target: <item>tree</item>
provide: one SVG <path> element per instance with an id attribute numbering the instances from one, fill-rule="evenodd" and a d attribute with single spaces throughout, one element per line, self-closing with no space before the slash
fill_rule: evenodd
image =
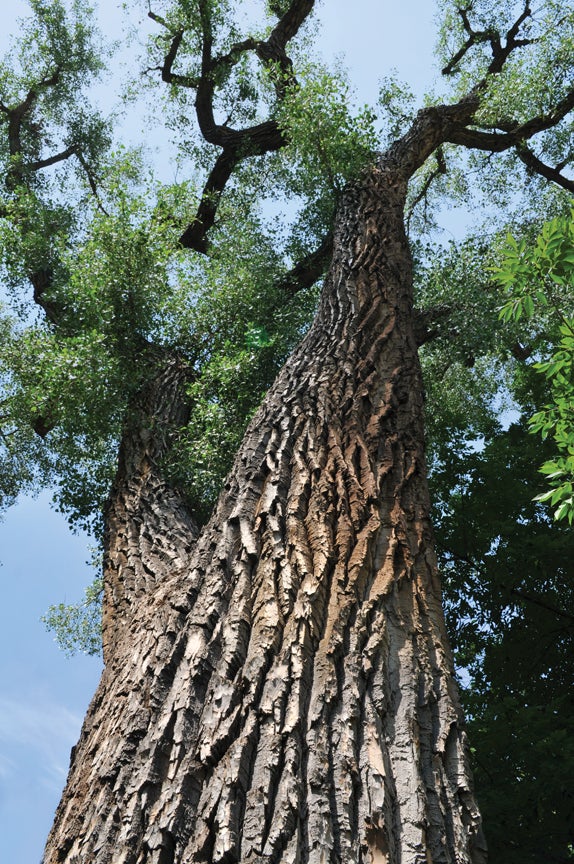
<path id="1" fill-rule="evenodd" d="M 555 511 L 555 519 L 567 518 L 570 525 L 574 517 L 573 481 L 574 477 L 574 427 L 572 415 L 574 400 L 574 322 L 562 314 L 555 287 L 570 289 L 574 283 L 574 213 L 567 217 L 557 218 L 545 224 L 533 247 L 529 249 L 524 240 L 519 244 L 511 237 L 508 244 L 504 264 L 499 273 L 499 280 L 505 285 L 510 285 L 511 297 L 501 311 L 502 318 L 520 318 L 524 311 L 528 317 L 534 316 L 536 305 L 551 306 L 558 318 L 559 331 L 557 335 L 558 344 L 549 360 L 537 363 L 535 368 L 546 376 L 553 400 L 534 415 L 530 420 L 532 432 L 541 432 L 543 439 L 551 435 L 556 445 L 556 458 L 547 460 L 540 469 L 548 478 L 552 489 L 541 494 L 539 500 L 550 501 L 553 506 L 558 505 Z"/>
<path id="2" fill-rule="evenodd" d="M 105 125 L 74 112 L 83 77 L 98 67 L 80 8 L 74 26 L 65 25 L 63 7 L 34 0 L 37 65 L 23 63 L 24 79 L 5 71 L 2 101 L 7 259 L 15 283 L 28 279 L 47 323 L 22 329 L 7 320 L 7 405 L 16 423 L 10 445 L 49 472 L 26 428 L 45 438 L 63 479 L 62 503 L 83 519 L 107 485 L 111 448 L 121 428 L 116 470 L 105 509 L 103 631 L 105 671 L 85 721 L 44 861 L 242 861 L 483 861 L 485 853 L 445 628 L 429 516 L 423 425 L 424 392 L 417 351 L 444 310 L 413 311 L 413 267 L 403 218 L 410 186 L 413 202 L 422 201 L 460 149 L 489 155 L 513 152 L 530 170 L 568 190 L 569 128 L 574 98 L 570 84 L 573 15 L 551 1 L 542 8 L 445 3 L 445 75 L 457 82 L 450 100 L 421 109 L 382 152 L 375 150 L 371 115 L 338 110 L 341 89 L 319 69 L 298 70 L 292 45 L 313 8 L 312 0 L 273 4 L 267 32 L 242 38 L 227 4 L 203 0 L 149 13 L 160 28 L 156 69 L 177 101 L 178 115 L 193 102 L 201 135 L 217 151 L 193 210 L 189 187 L 163 190 L 153 205 L 135 199 L 116 164 L 105 160 Z M 238 414 L 245 419 L 305 323 L 295 312 L 330 261 L 313 323 L 281 369 L 249 425 L 212 513 L 198 479 L 202 466 L 181 429 L 217 428 L 217 412 L 236 383 L 227 359 L 248 351 Z M 261 165 L 303 200 L 302 219 L 285 250 L 293 259 L 289 271 L 255 218 L 250 196 L 262 191 Z M 215 308 L 205 297 L 247 252 L 256 262 L 242 288 L 265 305 L 269 323 L 247 318 L 220 344 L 208 321 Z M 75 223 L 43 171 L 75 159 L 88 192 L 87 216 Z M 96 483 L 86 490 L 85 442 L 98 443 Z M 63 132 L 64 148 L 54 153 L 43 121 Z M 187 267 L 195 287 L 182 295 Z M 186 265 L 177 266 L 181 248 L 189 253 Z M 199 164 L 212 150 L 199 148 Z"/>
<path id="3" fill-rule="evenodd" d="M 457 666 L 466 670 L 467 683 L 461 692 L 464 709 L 469 721 L 469 736 L 474 751 L 473 762 L 476 792 L 488 833 L 489 857 L 492 861 L 516 862 L 567 861 L 572 840 L 573 805 L 569 779 L 574 758 L 570 744 L 572 723 L 571 664 L 574 617 L 572 613 L 572 533 L 565 525 L 556 523 L 532 497 L 538 483 L 537 465 L 541 455 L 538 440 L 530 434 L 524 417 L 492 436 L 483 449 L 452 452 L 440 471 L 433 473 L 431 489 L 435 503 L 434 518 L 438 550 L 445 586 L 447 620 Z"/>
<path id="4" fill-rule="evenodd" d="M 462 683 L 461 695 L 472 745 L 476 793 L 488 831 L 489 861 L 509 863 L 570 860 L 574 814 L 569 778 L 574 766 L 574 754 L 568 744 L 571 735 L 573 667 L 571 662 L 574 627 L 571 586 L 572 533 L 553 520 L 553 508 L 539 502 L 548 498 L 538 466 L 553 455 L 550 437 L 542 441 L 527 421 L 541 412 L 551 410 L 546 376 L 541 375 L 539 359 L 554 354 L 565 315 L 571 315 L 572 295 L 569 279 L 549 280 L 547 267 L 531 267 L 532 258 L 540 265 L 547 256 L 547 239 L 571 221 L 562 217 L 545 224 L 542 231 L 525 211 L 513 229 L 518 239 L 509 243 L 504 229 L 488 249 L 490 230 L 441 254 L 419 281 L 419 293 L 454 306 L 465 296 L 461 312 L 439 322 L 443 330 L 422 351 L 432 415 L 430 459 L 430 481 L 437 552 L 442 573 L 448 629 Z M 508 314 L 528 297 L 543 293 L 544 299 L 537 298 L 536 314 Z M 500 400 L 511 396 L 512 421 L 506 430 L 499 420 Z M 487 287 L 493 271 L 498 279 L 503 260 L 506 295 Z M 465 326 L 465 337 L 448 347 L 447 341 Z M 568 251 L 565 243 L 550 268 L 561 276 L 555 261 Z M 440 368 L 446 388 L 430 373 Z M 503 329 L 496 327 L 496 314 L 507 319 Z"/>

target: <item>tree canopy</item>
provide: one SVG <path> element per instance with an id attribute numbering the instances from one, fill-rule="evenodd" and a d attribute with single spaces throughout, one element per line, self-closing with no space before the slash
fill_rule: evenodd
<path id="1" fill-rule="evenodd" d="M 141 87 L 178 145 L 182 182 L 167 184 L 154 180 L 143 154 L 120 147 L 110 121 L 90 107 L 90 89 L 108 57 L 84 3 L 30 0 L 31 15 L 0 68 L 0 241 L 2 252 L 0 471 L 0 503 L 6 508 L 24 491 L 55 485 L 57 503 L 74 525 L 88 527 L 100 537 L 122 431 L 138 412 L 139 394 L 159 360 L 172 357 L 187 368 L 188 413 L 172 430 L 164 468 L 185 493 L 199 524 L 207 521 L 248 423 L 285 360 L 310 326 L 333 245 L 333 218 L 342 192 L 384 148 L 404 140 L 414 120 L 436 123 L 432 105 L 452 110 L 443 142 L 415 173 L 409 197 L 409 228 L 416 275 L 416 317 L 426 391 L 427 445 L 448 616 L 476 757 L 478 792 L 495 861 L 571 860 L 574 824 L 569 778 L 574 762 L 572 747 L 572 537 L 574 452 L 573 393 L 574 252 L 572 208 L 574 15 L 560 0 L 524 4 L 441 0 L 437 51 L 442 80 L 417 115 L 413 97 L 393 77 L 383 81 L 376 106 L 357 106 L 343 68 L 312 61 L 311 0 L 268 3 L 261 17 L 244 25 L 241 4 L 219 0 L 152 3 L 147 14 L 157 28 L 142 62 Z M 483 214 L 465 236 L 446 244 L 439 230 L 441 209 L 454 205 Z M 48 615 L 54 627 L 83 628 L 82 616 L 62 607 Z M 91 590 L 90 617 L 101 586 Z M 83 647 L 94 646 L 92 628 Z"/>

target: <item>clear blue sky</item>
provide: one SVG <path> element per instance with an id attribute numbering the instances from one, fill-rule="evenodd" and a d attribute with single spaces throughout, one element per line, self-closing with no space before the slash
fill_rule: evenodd
<path id="1" fill-rule="evenodd" d="M 44 492 L 38 500 L 23 499 L 8 513 L 0 526 L 0 583 L 3 597 L 0 606 L 0 860 L 9 864 L 39 864 L 45 840 L 66 778 L 70 749 L 77 740 L 83 716 L 96 687 L 102 666 L 96 658 L 63 656 L 39 620 L 51 603 L 79 601 L 94 572 L 87 565 L 89 539 L 70 534 L 64 519 L 49 508 L 50 495 Z M 435 74 L 432 60 L 434 0 L 359 0 L 324 0 L 319 9 L 324 24 L 320 42 L 324 58 L 342 54 L 362 102 L 376 100 L 378 80 L 396 67 L 400 77 L 419 93 L 430 87 Z M 100 10 L 101 27 L 108 35 L 118 39 L 119 4 L 113 0 L 93 1 Z M 16 17 L 26 11 L 22 0 L 13 0 L 9 9 L 3 9 L 3 33 L 14 31 Z M 133 116 L 126 131 L 132 141 L 139 140 L 138 115 Z M 0 49 L 4 49 L 5 37 L 0 35 Z"/>

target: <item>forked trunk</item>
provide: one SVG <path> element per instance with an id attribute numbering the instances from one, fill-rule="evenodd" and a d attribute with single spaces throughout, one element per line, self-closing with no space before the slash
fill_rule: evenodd
<path id="1" fill-rule="evenodd" d="M 106 667 L 73 758 L 68 784 L 46 850 L 45 863 L 94 864 L 208 864 L 271 862 L 286 864 L 435 864 L 485 861 L 444 625 L 431 531 L 423 445 L 423 392 L 412 323 L 412 272 L 402 218 L 406 184 L 383 161 L 344 195 L 336 229 L 334 258 L 314 325 L 279 376 L 249 428 L 214 515 L 195 543 L 193 523 L 177 494 L 162 486 L 153 452 L 143 444 L 117 484 L 110 514 L 106 606 Z"/>

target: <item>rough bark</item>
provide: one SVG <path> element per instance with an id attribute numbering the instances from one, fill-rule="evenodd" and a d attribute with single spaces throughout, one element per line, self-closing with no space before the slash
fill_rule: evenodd
<path id="1" fill-rule="evenodd" d="M 166 352 L 155 352 L 147 360 L 151 370 L 150 379 L 133 398 L 119 453 L 117 475 L 109 498 L 105 520 L 104 598 L 102 627 L 104 661 L 114 657 L 116 645 L 122 641 L 140 602 L 153 594 L 157 581 L 166 572 L 181 569 L 187 564 L 198 530 L 181 491 L 168 482 L 163 475 L 162 464 L 169 451 L 173 434 L 190 419 L 185 389 L 191 378 L 191 370 L 181 359 Z"/>
<path id="2" fill-rule="evenodd" d="M 396 172 L 396 153 L 372 169 L 344 195 L 335 231 L 333 260 L 313 327 L 284 368 L 250 426 L 213 517 L 194 544 L 193 520 L 163 482 L 155 456 L 142 440 L 130 448 L 137 458 L 123 461 L 109 520 L 106 582 L 106 667 L 73 757 L 67 785 L 46 850 L 44 863 L 134 864 L 296 862 L 300 864 L 448 864 L 485 861 L 444 624 L 429 513 L 422 430 L 423 396 L 412 317 L 411 261 L 402 219 L 408 176 L 425 153 L 403 153 L 409 171 Z M 152 475 L 152 498 L 141 492 Z"/>

